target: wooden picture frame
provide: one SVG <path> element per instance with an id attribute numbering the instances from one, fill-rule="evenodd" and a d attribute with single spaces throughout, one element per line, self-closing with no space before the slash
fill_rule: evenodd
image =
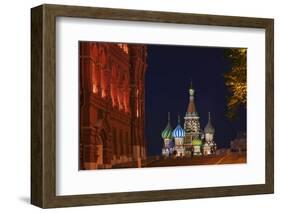
<path id="1" fill-rule="evenodd" d="M 226 196 L 248 195 L 274 193 L 274 188 L 274 78 L 274 23 L 273 19 L 207 15 L 163 12 L 87 7 L 56 5 L 42 5 L 31 9 L 31 204 L 44 208 L 92 205 L 157 201 Z M 142 191 L 115 193 L 60 196 L 56 196 L 56 78 L 56 17 L 88 18 L 118 20 L 169 23 L 202 25 L 256 28 L 265 29 L 266 39 L 266 74 L 266 135 L 265 139 L 266 143 L 266 153 L 265 184 L 251 185 L 211 187 L 206 188 L 178 189 L 151 191 Z"/>

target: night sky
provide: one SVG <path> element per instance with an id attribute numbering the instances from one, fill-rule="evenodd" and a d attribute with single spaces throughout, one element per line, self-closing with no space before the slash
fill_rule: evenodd
<path id="1" fill-rule="evenodd" d="M 145 87 L 146 91 L 145 104 L 146 115 L 145 122 L 145 133 L 147 145 L 147 152 L 149 156 L 154 155 L 160 155 L 163 144 L 161 133 L 166 126 L 167 122 L 167 112 L 171 112 L 171 124 L 174 129 L 177 124 L 177 115 L 179 114 L 181 118 L 181 127 L 185 123 L 183 118 L 186 112 L 189 100 L 189 95 L 188 91 L 191 79 L 195 92 L 195 103 L 198 114 L 199 112 L 201 129 L 203 129 L 207 123 L 208 116 L 208 112 L 211 111 L 212 123 L 215 129 L 215 138 L 218 148 L 224 148 L 229 147 L 230 141 L 236 137 L 237 131 L 246 131 L 246 109 L 241 109 L 235 121 L 230 121 L 225 115 L 227 103 L 227 96 L 229 92 L 225 85 L 223 74 L 231 69 L 231 62 L 224 54 L 225 48 L 194 47 L 190 46 L 148 45 L 148 56 L 147 61 L 148 65 L 147 69 Z"/>

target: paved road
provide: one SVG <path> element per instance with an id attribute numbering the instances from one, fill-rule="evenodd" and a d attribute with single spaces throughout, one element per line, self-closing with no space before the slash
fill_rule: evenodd
<path id="1" fill-rule="evenodd" d="M 175 166 L 183 166 L 202 165 L 206 165 L 225 164 L 246 163 L 246 153 L 237 153 L 229 152 L 231 153 L 226 153 L 218 155 L 204 156 L 195 156 L 191 158 L 184 157 L 180 158 L 161 158 L 157 160 L 156 161 L 156 157 L 150 157 L 147 161 L 142 163 L 142 167 L 154 167 Z M 118 164 L 120 165 L 114 165 L 113 168 L 136 168 L 138 164 L 131 162 L 127 162 L 129 163 Z"/>
<path id="2" fill-rule="evenodd" d="M 246 163 L 246 153 L 227 153 L 227 154 L 208 156 L 203 156 L 188 158 L 171 158 L 161 159 L 150 162 L 146 165 L 143 166 L 145 167 L 152 167 L 173 166 L 179 166 L 198 165 L 202 165 L 223 164 L 227 164 L 242 163 Z"/>

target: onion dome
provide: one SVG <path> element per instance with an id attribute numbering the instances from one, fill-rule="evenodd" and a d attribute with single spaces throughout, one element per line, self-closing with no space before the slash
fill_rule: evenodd
<path id="1" fill-rule="evenodd" d="M 202 145 L 202 141 L 199 139 L 197 138 L 192 140 L 192 145 L 195 146 L 201 146 Z"/>
<path id="2" fill-rule="evenodd" d="M 178 115 L 178 124 L 174 130 L 173 129 L 172 136 L 175 138 L 181 138 L 185 137 L 185 130 L 181 127 L 180 122 L 180 118 Z"/>
<path id="3" fill-rule="evenodd" d="M 166 128 L 163 130 L 161 135 L 163 139 L 172 139 L 173 136 L 172 135 L 173 130 L 171 125 L 170 122 L 170 111 L 168 114 L 168 122 Z"/>
<path id="4" fill-rule="evenodd" d="M 215 129 L 213 127 L 211 123 L 211 116 L 209 111 L 208 116 L 208 122 L 204 129 L 204 133 L 207 134 L 205 133 L 214 134 L 215 133 Z"/>

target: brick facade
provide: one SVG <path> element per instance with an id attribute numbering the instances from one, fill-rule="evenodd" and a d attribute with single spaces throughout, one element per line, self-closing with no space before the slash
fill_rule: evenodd
<path id="1" fill-rule="evenodd" d="M 145 115 L 144 106 L 144 80 L 145 76 L 147 51 L 145 45 L 141 45 L 94 42 L 79 42 L 79 58 L 80 62 L 79 66 L 80 100 L 80 115 L 80 130 L 79 134 L 80 162 L 80 169 L 86 169 L 109 168 L 119 164 L 127 164 L 133 166 L 140 166 L 140 161 L 146 158 L 146 148 L 144 136 L 144 119 Z"/>

